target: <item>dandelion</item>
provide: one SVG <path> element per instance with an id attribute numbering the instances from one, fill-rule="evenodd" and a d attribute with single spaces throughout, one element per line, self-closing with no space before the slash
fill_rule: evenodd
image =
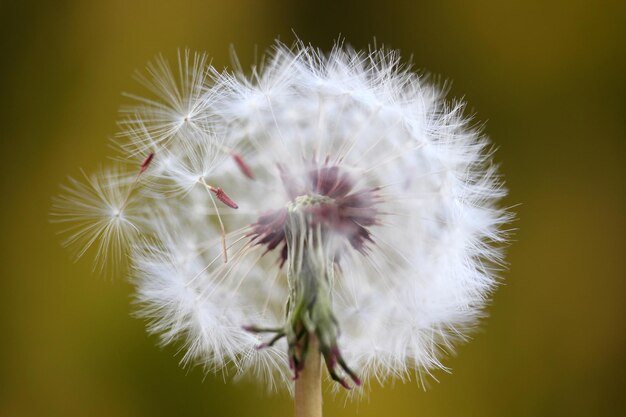
<path id="1" fill-rule="evenodd" d="M 200 364 L 210 371 L 231 369 L 237 377 L 253 375 L 272 387 L 295 388 L 297 415 L 321 415 L 320 361 L 336 385 L 359 392 L 370 382 L 409 378 L 414 371 L 421 381 L 435 369 L 446 369 L 441 360 L 476 324 L 497 281 L 497 272 L 502 263 L 503 226 L 511 216 L 497 204 L 506 193 L 493 162 L 489 141 L 464 114 L 463 102 L 447 102 L 441 89 L 404 67 L 397 52 L 377 49 L 364 54 L 338 44 L 328 55 L 299 43 L 291 49 L 278 43 L 265 63 L 247 75 L 242 72 L 219 72 L 209 65 L 204 55 L 180 54 L 176 72 L 160 57 L 142 80 L 154 97 L 132 96 L 137 104 L 125 108 L 119 147 L 139 172 L 140 180 L 132 182 L 133 203 L 143 207 L 140 221 L 116 218 L 111 207 L 127 208 L 124 191 L 115 193 L 91 179 L 89 188 L 74 181 L 56 205 L 55 216 L 73 225 L 68 243 L 81 245 L 80 254 L 100 238 L 100 252 L 125 250 L 131 263 L 130 276 L 137 288 L 138 315 L 147 318 L 149 331 L 159 335 L 163 343 L 182 343 L 185 352 L 181 362 Z"/>

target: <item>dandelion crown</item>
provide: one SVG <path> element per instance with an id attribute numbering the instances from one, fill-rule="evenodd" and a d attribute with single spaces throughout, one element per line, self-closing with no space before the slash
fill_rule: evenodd
<path id="1" fill-rule="evenodd" d="M 304 371 L 308 355 L 321 355 L 330 378 L 349 389 L 373 379 L 404 378 L 414 371 L 420 376 L 442 366 L 439 359 L 474 326 L 496 281 L 495 272 L 501 263 L 502 226 L 510 216 L 496 205 L 505 192 L 492 161 L 488 140 L 463 115 L 464 103 L 444 101 L 444 92 L 402 65 L 395 51 L 379 50 L 362 53 L 338 45 L 328 55 L 298 43 L 293 49 L 278 43 L 264 64 L 250 71 L 221 72 L 210 66 L 205 55 L 182 52 L 173 66 L 158 57 L 139 78 L 148 91 L 132 98 L 136 104 L 124 109 L 118 141 L 124 160 L 79 181 L 72 179 L 54 203 L 53 218 L 64 225 L 65 243 L 81 255 L 94 248 L 98 270 L 128 258 L 139 312 L 164 343 L 178 342 L 184 345 L 183 361 L 199 364 L 213 371 L 228 368 L 236 375 L 252 374 L 264 380 L 268 387 L 287 386 Z"/>

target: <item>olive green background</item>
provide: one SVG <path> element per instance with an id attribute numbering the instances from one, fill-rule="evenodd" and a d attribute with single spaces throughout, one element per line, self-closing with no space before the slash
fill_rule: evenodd
<path id="1" fill-rule="evenodd" d="M 465 96 L 499 149 L 496 156 L 511 191 L 505 203 L 516 206 L 515 238 L 508 251 L 509 270 L 489 309 L 490 315 L 472 342 L 459 348 L 459 356 L 446 360 L 453 374 L 439 372 L 426 393 L 414 382 L 372 388 L 368 399 L 345 405 L 343 397 L 326 396 L 325 416 L 617 416 L 625 410 L 625 278 L 624 248 L 626 93 L 626 3 L 622 1 L 383 1 L 315 2 L 209 1 L 4 1 L 0 2 L 1 185 L 0 224 L 0 416 L 62 416 L 290 416 L 293 407 L 286 394 L 265 395 L 263 389 L 250 382 L 232 383 L 222 377 L 178 367 L 175 348 L 158 348 L 140 320 L 131 317 L 131 286 L 122 279 L 108 279 L 92 275 L 89 260 L 73 264 L 47 220 L 50 200 L 67 174 L 77 175 L 79 166 L 92 171 L 111 154 L 107 140 L 116 132 L 117 108 L 126 102 L 121 91 L 142 91 L 131 76 L 159 51 L 173 60 L 180 46 L 210 53 L 217 68 L 229 65 L 229 46 L 233 43 L 243 63 L 249 64 L 278 37 L 289 43 L 297 36 L 327 50 L 340 34 L 359 49 L 374 41 L 398 49 L 419 68 L 453 81 L 450 96 Z"/>

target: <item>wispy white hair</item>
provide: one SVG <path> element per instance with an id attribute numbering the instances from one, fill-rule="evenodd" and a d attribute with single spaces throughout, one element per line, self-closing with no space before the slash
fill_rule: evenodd
<path id="1" fill-rule="evenodd" d="M 219 71 L 208 65 L 205 55 L 183 53 L 174 71 L 159 57 L 141 80 L 154 95 L 125 108 L 120 141 L 128 155 L 155 153 L 155 169 L 145 171 L 145 182 L 158 185 L 134 197 L 153 209 L 144 219 L 144 238 L 136 241 L 131 257 L 140 313 L 149 319 L 149 331 L 160 334 L 164 344 L 181 339 L 185 350 L 183 361 L 193 361 L 215 371 L 233 364 L 239 374 L 255 373 L 278 385 L 291 386 L 284 343 L 257 351 L 261 338 L 242 329 L 246 324 L 277 328 L 283 321 L 288 289 L 280 251 L 251 239 L 251 227 L 260 217 L 289 203 L 285 175 L 295 184 L 306 178 L 308 165 L 319 164 L 335 167 L 351 177 L 356 188 L 376 190 L 375 220 L 366 228 L 369 238 L 364 248 L 342 245 L 336 260 L 337 277 L 332 284 L 332 307 L 341 331 L 338 341 L 347 362 L 365 379 L 407 378 L 414 369 L 419 376 L 443 365 L 440 359 L 476 325 L 497 282 L 497 271 L 502 267 L 503 226 L 511 216 L 497 204 L 506 193 L 493 160 L 490 142 L 466 115 L 464 102 L 445 100 L 446 91 L 403 65 L 398 52 L 383 49 L 360 52 L 339 44 L 328 54 L 300 43 L 291 48 L 279 43 L 251 73 Z M 220 213 L 209 201 L 217 186 L 226 190 L 239 206 L 239 211 L 220 208 L 226 235 L 227 264 L 221 258 L 222 245 L 215 215 Z"/>

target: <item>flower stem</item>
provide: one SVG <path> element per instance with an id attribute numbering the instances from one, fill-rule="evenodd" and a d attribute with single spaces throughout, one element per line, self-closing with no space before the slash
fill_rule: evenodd
<path id="1" fill-rule="evenodd" d="M 322 391 L 321 364 L 318 339 L 313 335 L 309 335 L 310 339 L 304 368 L 299 374 L 295 382 L 295 417 L 322 417 Z"/>

